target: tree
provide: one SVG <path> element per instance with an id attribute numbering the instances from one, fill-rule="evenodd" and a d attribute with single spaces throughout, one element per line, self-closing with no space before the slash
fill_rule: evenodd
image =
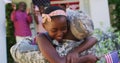
<path id="1" fill-rule="evenodd" d="M 12 63 L 13 61 L 13 60 L 10 53 L 10 49 L 13 45 L 14 44 L 15 44 L 14 29 L 14 27 L 12 22 L 10 18 L 10 15 L 12 11 L 13 10 L 11 6 L 13 6 L 9 3 L 7 4 L 6 5 L 6 30 L 7 34 L 6 32 L 7 36 L 6 38 L 7 40 L 7 54 L 8 62 L 6 63 Z"/>
<path id="2" fill-rule="evenodd" d="M 109 0 L 109 5 L 114 5 L 115 7 L 111 13 L 112 17 L 111 23 L 113 24 L 111 25 L 117 29 L 114 31 L 119 31 L 120 27 L 120 0 Z"/>

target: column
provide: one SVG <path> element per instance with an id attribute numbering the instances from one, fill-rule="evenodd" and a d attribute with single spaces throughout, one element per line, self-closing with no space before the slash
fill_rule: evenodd
<path id="1" fill-rule="evenodd" d="M 89 0 L 90 5 L 89 3 L 90 9 L 90 13 L 93 20 L 93 22 L 95 26 L 95 28 L 98 28 L 104 31 L 106 31 L 109 27 L 110 29 L 110 17 L 109 13 L 108 0 Z"/>
<path id="2" fill-rule="evenodd" d="M 5 20 L 5 2 L 2 0 L 0 0 L 0 7 L 1 5 L 0 9 L 1 7 L 0 12 L 0 63 L 7 63 L 7 58 L 6 45 L 6 33 Z"/>

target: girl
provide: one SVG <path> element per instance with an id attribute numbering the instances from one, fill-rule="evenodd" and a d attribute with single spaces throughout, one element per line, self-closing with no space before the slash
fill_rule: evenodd
<path id="1" fill-rule="evenodd" d="M 94 45 L 96 41 L 96 39 L 92 37 L 87 38 L 83 43 L 82 41 L 82 44 L 76 47 L 71 51 L 69 51 L 68 50 L 67 55 L 61 56 L 57 53 L 60 53 L 56 51 L 55 48 L 58 47 L 55 43 L 54 45 L 55 40 L 54 42 L 55 39 L 58 43 L 62 44 L 65 41 L 62 39 L 66 39 L 78 41 L 78 39 L 74 37 L 69 29 L 69 24 L 67 20 L 65 11 L 62 9 L 58 7 L 54 6 L 52 7 L 50 7 L 45 10 L 45 14 L 42 15 L 43 19 L 43 26 L 47 32 L 48 33 L 40 33 L 37 37 L 37 43 L 41 52 L 42 52 L 43 56 L 45 56 L 47 60 L 51 63 L 89 63 L 87 62 L 91 63 L 95 63 L 97 61 L 97 57 L 93 55 L 78 56 L 80 55 L 78 54 L 82 52 L 87 49 L 88 49 Z M 76 44 L 78 44 L 77 42 Z"/>
<path id="2" fill-rule="evenodd" d="M 30 38 L 32 35 L 30 27 L 30 25 L 32 22 L 32 18 L 30 14 L 29 9 L 26 11 L 26 8 L 27 6 L 25 2 L 20 2 L 18 5 L 18 10 L 16 10 L 16 5 L 14 5 L 13 9 L 14 9 L 12 13 L 11 14 L 11 19 L 14 24 L 15 32 L 14 31 L 16 38 L 16 42 L 20 42 L 25 38 Z"/>
<path id="3" fill-rule="evenodd" d="M 46 32 L 44 28 L 43 27 L 41 21 L 42 23 L 42 18 L 41 14 L 43 13 L 44 7 L 45 6 L 40 5 L 42 6 L 37 7 L 39 6 L 34 6 L 33 10 L 34 14 L 34 18 L 36 23 L 36 27 L 37 33 L 44 32 Z"/>

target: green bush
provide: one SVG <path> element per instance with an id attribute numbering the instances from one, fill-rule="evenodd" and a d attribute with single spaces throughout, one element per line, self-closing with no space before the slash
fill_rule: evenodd
<path id="1" fill-rule="evenodd" d="M 111 13 L 110 14 L 112 15 L 112 19 L 111 22 L 112 26 L 116 28 L 115 32 L 116 31 L 119 31 L 120 27 L 120 0 L 107 0 L 109 1 L 109 5 L 114 5 L 115 7 Z"/>
<path id="2" fill-rule="evenodd" d="M 14 31 L 14 27 L 12 22 L 10 18 L 10 15 L 13 9 L 12 8 L 10 3 L 8 4 L 6 4 L 6 30 L 7 34 L 6 32 L 7 36 L 6 38 L 7 40 L 7 56 L 8 62 L 6 63 L 13 63 L 13 60 L 10 53 L 10 49 L 13 44 L 15 44 L 16 40 L 15 42 Z"/>
<path id="3" fill-rule="evenodd" d="M 103 56 L 103 55 L 114 51 L 118 51 L 118 53 L 120 53 L 119 48 L 120 50 L 120 32 L 114 32 L 114 29 L 112 28 L 106 32 L 100 31 L 102 30 L 96 29 L 94 32 L 94 34 L 97 36 L 98 40 L 97 44 L 95 45 L 96 51 L 96 53 L 95 54 L 99 57 Z M 106 59 L 100 58 L 103 60 L 96 62 L 99 63 L 105 63 L 104 59 L 105 60 Z M 120 54 L 119 55 L 120 57 Z"/>

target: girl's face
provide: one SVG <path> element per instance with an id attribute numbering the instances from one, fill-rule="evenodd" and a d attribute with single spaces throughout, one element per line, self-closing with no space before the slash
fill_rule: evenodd
<path id="1" fill-rule="evenodd" d="M 52 22 L 51 22 L 44 24 L 44 26 L 46 30 L 52 39 L 57 39 L 55 40 L 61 41 L 66 33 L 67 31 L 67 24 L 66 17 L 62 16 L 61 17 L 57 17 L 52 19 Z"/>
<path id="2" fill-rule="evenodd" d="M 44 11 L 44 6 L 40 6 L 39 9 L 40 13 L 42 14 Z"/>
<path id="3" fill-rule="evenodd" d="M 21 3 L 20 5 L 19 3 L 19 10 L 24 11 L 26 10 L 26 4 L 25 3 Z"/>

